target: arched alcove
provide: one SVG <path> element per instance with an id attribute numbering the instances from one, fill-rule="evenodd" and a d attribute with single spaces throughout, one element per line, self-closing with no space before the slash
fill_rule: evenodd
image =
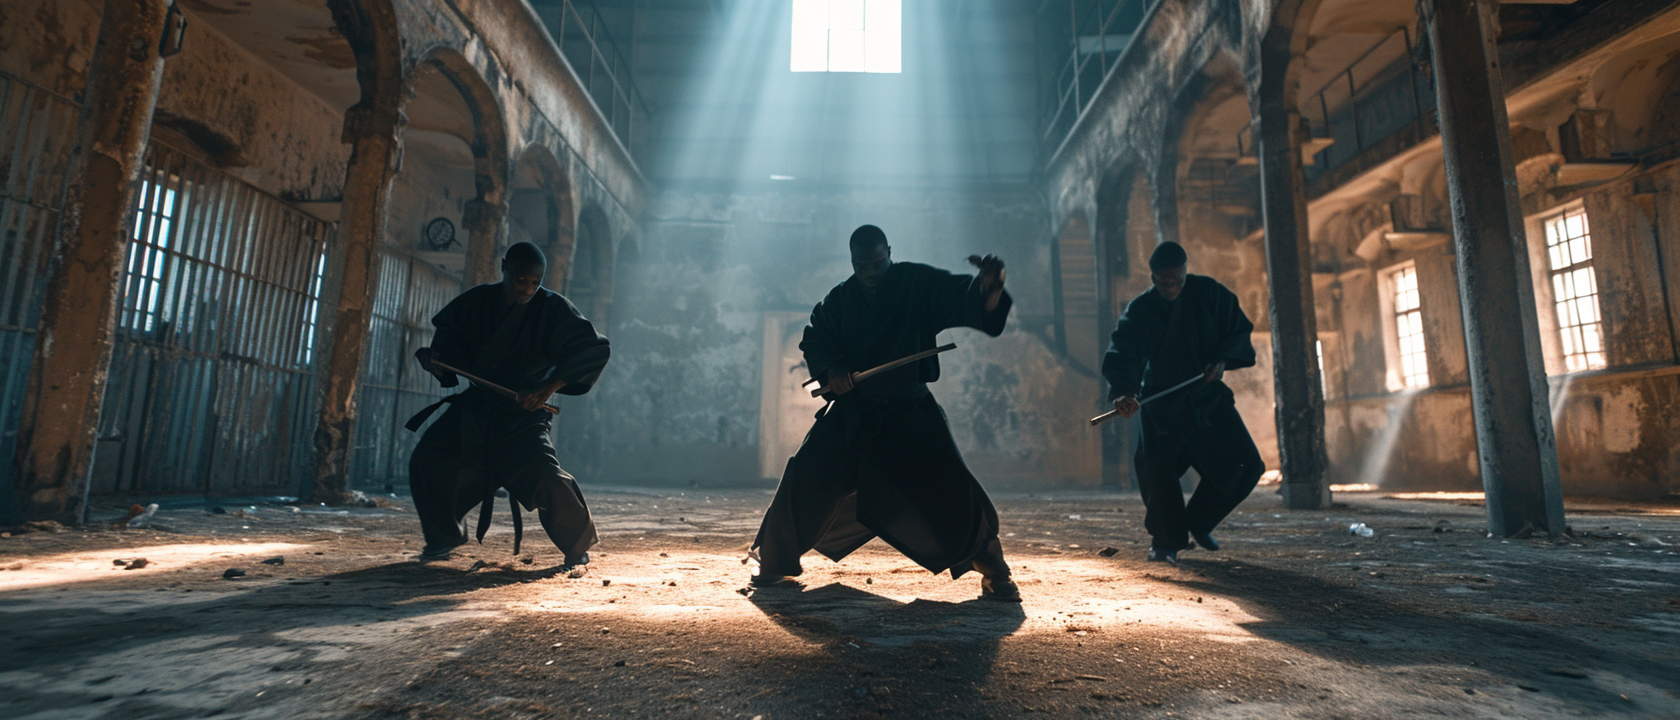
<path id="1" fill-rule="evenodd" d="M 571 263 L 575 230 L 575 216 L 569 179 L 549 149 L 541 145 L 530 145 L 522 152 L 514 166 L 508 202 L 506 245 L 521 242 L 531 242 L 541 248 L 549 259 L 545 287 L 556 290 L 563 288 Z"/>
<path id="2" fill-rule="evenodd" d="M 565 293 L 584 315 L 589 318 L 600 328 L 606 328 L 612 303 L 614 258 L 612 233 L 605 214 L 598 206 L 588 205 L 579 215 L 573 258 Z"/>

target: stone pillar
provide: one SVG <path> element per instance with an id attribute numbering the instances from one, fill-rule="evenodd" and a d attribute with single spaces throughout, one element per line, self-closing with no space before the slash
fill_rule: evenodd
<path id="1" fill-rule="evenodd" d="M 1565 529 L 1558 465 L 1524 227 L 1514 173 L 1504 89 L 1495 41 L 1498 33 L 1497 4 L 1491 0 L 1429 0 L 1422 4 L 1431 44 L 1449 192 L 1476 433 L 1490 534 L 1506 537 L 1527 532 L 1562 533 Z"/>
<path id="2" fill-rule="evenodd" d="M 481 196 L 466 203 L 463 224 L 468 234 L 465 252 L 465 282 L 468 287 L 500 281 L 500 258 L 498 250 L 501 246 L 508 206 L 503 202 L 488 200 Z"/>
<path id="3" fill-rule="evenodd" d="M 111 354 L 121 270 L 129 239 L 129 219 L 135 203 L 136 180 L 146 145 L 164 65 L 159 52 L 167 15 L 167 0 L 107 0 L 93 54 L 77 136 L 77 149 L 68 169 L 70 184 L 57 250 L 53 258 L 22 412 L 16 458 L 16 484 L 25 518 L 77 523 L 83 519 L 88 481 Z"/>
<path id="4" fill-rule="evenodd" d="M 1301 151 L 1301 125 L 1285 90 L 1287 50 L 1285 46 L 1262 61 L 1261 81 L 1258 86 L 1255 130 L 1260 168 L 1265 244 L 1271 301 L 1270 314 L 1274 369 L 1275 413 L 1285 504 L 1293 509 L 1322 509 L 1330 505 L 1330 492 L 1325 480 L 1326 459 L 1324 402 L 1316 357 L 1317 332 L 1311 254 Z"/>
<path id="5" fill-rule="evenodd" d="M 346 113 L 344 137 L 353 146 L 347 172 L 338 241 L 343 249 L 339 298 L 331 322 L 331 333 L 324 359 L 322 402 L 314 438 L 315 466 L 312 481 L 303 493 L 309 501 L 339 504 L 347 501 L 355 409 L 353 403 L 366 343 L 377 286 L 380 244 L 385 236 L 390 189 L 401 159 L 401 114 L 393 110 L 373 111 L 360 104 Z"/>

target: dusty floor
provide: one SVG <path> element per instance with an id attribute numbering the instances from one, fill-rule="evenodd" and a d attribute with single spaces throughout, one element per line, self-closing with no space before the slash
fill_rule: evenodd
<path id="1" fill-rule="evenodd" d="M 839 564 L 809 558 L 802 586 L 748 592 L 742 556 L 769 492 L 587 489 L 604 535 L 593 565 L 579 578 L 546 570 L 560 559 L 530 517 L 529 564 L 513 557 L 505 510 L 493 535 L 447 563 L 417 564 L 417 528 L 402 498 L 378 509 L 294 511 L 280 503 L 166 505 L 148 529 L 37 530 L 0 539 L 0 718 L 612 717 L 665 718 L 1213 717 L 1218 718 L 1471 717 L 1680 717 L 1680 507 L 1574 506 L 1570 542 L 1486 540 L 1481 507 L 1344 494 L 1332 512 L 1291 512 L 1262 489 L 1226 524 L 1220 553 L 1187 551 L 1179 569 L 1143 562 L 1142 506 L 1129 494 L 999 495 L 1007 546 L 1027 601 L 1022 606 L 977 600 L 978 578 L 931 577 L 877 542 Z M 1355 521 L 1376 529 L 1373 539 L 1348 534 Z M 149 562 L 134 571 L 113 563 L 140 557 Z"/>

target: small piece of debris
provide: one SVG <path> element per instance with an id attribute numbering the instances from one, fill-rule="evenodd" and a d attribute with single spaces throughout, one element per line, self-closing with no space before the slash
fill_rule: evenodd
<path id="1" fill-rule="evenodd" d="M 234 579 L 241 578 L 246 576 L 246 571 L 238 568 L 228 568 L 222 575 L 223 579 Z"/>
<path id="2" fill-rule="evenodd" d="M 491 565 L 482 559 L 477 561 L 467 569 L 467 572 L 473 572 L 490 566 Z"/>
<path id="3" fill-rule="evenodd" d="M 135 570 L 144 568 L 148 566 L 149 562 L 147 559 L 142 557 L 143 558 L 136 558 L 128 562 L 126 566 L 126 570 Z"/>
<path id="4" fill-rule="evenodd" d="M 274 566 L 281 566 L 285 564 L 285 560 L 283 556 L 277 556 L 269 558 L 260 561 L 262 564 Z"/>
<path id="5" fill-rule="evenodd" d="M 619 660 L 614 662 L 613 667 L 625 667 L 627 663 L 625 660 Z"/>
<path id="6" fill-rule="evenodd" d="M 1543 671 L 1545 674 L 1576 679 L 1588 679 L 1588 675 L 1582 672 L 1574 670 L 1558 668 L 1551 668 Z"/>
<path id="7" fill-rule="evenodd" d="M 868 584 L 872 585 L 874 583 L 873 582 L 872 578 L 866 578 L 865 582 Z"/>
<path id="8" fill-rule="evenodd" d="M 566 577 L 572 579 L 583 578 L 587 572 L 586 566 L 576 566 L 567 572 Z"/>
<path id="9" fill-rule="evenodd" d="M 528 555 L 520 558 L 520 563 L 527 565 L 532 565 L 534 562 L 534 557 Z"/>
<path id="10" fill-rule="evenodd" d="M 609 579 L 603 579 L 602 582 L 602 586 L 605 587 L 610 586 L 612 581 Z"/>
<path id="11" fill-rule="evenodd" d="M 1081 680 L 1105 682 L 1109 681 L 1109 678 L 1101 676 L 1091 675 L 1076 675 L 1075 678 Z"/>
<path id="12" fill-rule="evenodd" d="M 1120 552 L 1120 549 L 1109 545 L 1096 553 L 1101 557 L 1112 557 L 1116 555 Z"/>

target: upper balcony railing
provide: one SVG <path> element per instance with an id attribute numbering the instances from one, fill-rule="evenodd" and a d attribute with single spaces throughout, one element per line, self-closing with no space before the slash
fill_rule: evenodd
<path id="1" fill-rule="evenodd" d="M 636 121 L 652 116 L 647 103 L 635 84 L 632 64 L 611 33 L 599 7 L 591 0 L 527 0 L 542 21 L 614 132 L 628 151 L 631 147 L 631 140 Z"/>
<path id="2" fill-rule="evenodd" d="M 1122 53 L 1131 43 L 1148 10 L 1160 0 L 1068 0 L 1071 38 L 1066 49 L 1069 57 L 1060 65 L 1055 84 L 1055 92 L 1046 111 L 1041 139 L 1047 156 L 1052 155 L 1071 131 L 1078 118 L 1089 105 L 1102 83 L 1117 65 Z"/>
<path id="3" fill-rule="evenodd" d="M 1436 96 L 1427 48 L 1414 44 L 1410 28 L 1401 27 L 1372 46 L 1317 91 L 1300 99 L 1300 112 L 1310 127 L 1305 178 L 1309 183 L 1348 162 L 1358 155 L 1435 110 Z M 1255 150 L 1251 126 L 1245 126 L 1238 134 L 1239 148 L 1243 156 L 1252 156 Z"/>

